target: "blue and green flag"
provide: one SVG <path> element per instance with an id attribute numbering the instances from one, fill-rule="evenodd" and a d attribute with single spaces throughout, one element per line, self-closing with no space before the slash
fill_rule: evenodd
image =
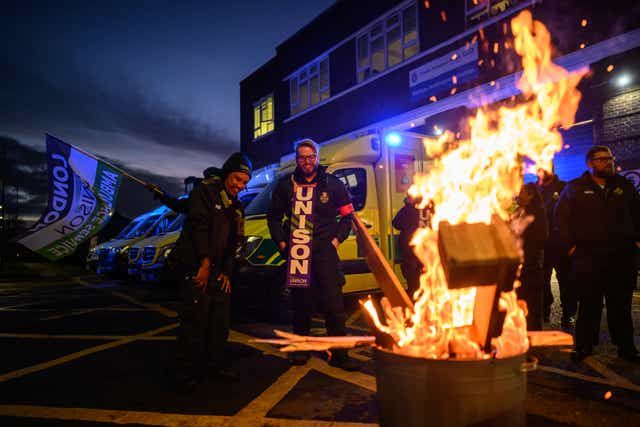
<path id="1" fill-rule="evenodd" d="M 49 194 L 47 210 L 26 235 L 17 242 L 51 260 L 57 260 L 72 254 L 80 244 L 96 233 L 108 223 L 114 209 L 121 180 L 121 173 L 113 167 L 50 135 L 46 135 L 47 157 L 49 180 Z"/>

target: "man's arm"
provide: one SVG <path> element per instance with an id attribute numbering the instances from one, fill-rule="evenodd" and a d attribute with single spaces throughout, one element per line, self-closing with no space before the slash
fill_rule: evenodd
<path id="1" fill-rule="evenodd" d="M 168 207 L 175 212 L 180 214 L 187 213 L 189 209 L 189 203 L 187 198 L 180 199 L 169 195 L 164 193 L 159 196 L 161 203 Z"/>
<path id="2" fill-rule="evenodd" d="M 272 194 L 270 207 L 267 213 L 267 221 L 270 234 L 272 239 L 279 244 L 282 242 L 286 243 L 286 235 L 282 222 L 288 207 L 288 203 L 284 190 L 284 183 L 280 182 L 275 188 Z"/>

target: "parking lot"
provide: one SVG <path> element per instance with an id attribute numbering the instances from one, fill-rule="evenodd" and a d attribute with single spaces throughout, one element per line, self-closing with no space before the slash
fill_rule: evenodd
<path id="1" fill-rule="evenodd" d="M 94 276 L 84 276 L 62 279 L 45 279 L 28 282 L 0 283 L 0 342 L 2 357 L 0 376 L 0 422 L 4 425 L 65 425 L 89 426 L 106 424 L 155 425 L 345 426 L 378 425 L 375 373 L 370 348 L 351 352 L 365 364 L 362 372 L 349 373 L 328 365 L 323 354 L 316 354 L 307 365 L 291 367 L 283 354 L 273 347 L 251 342 L 251 338 L 271 336 L 273 328 L 288 329 L 287 325 L 268 323 L 255 316 L 251 310 L 235 310 L 230 347 L 238 379 L 234 381 L 209 380 L 191 394 L 177 394 L 168 387 L 164 370 L 170 363 L 178 322 L 175 292 L 150 285 L 127 284 Z M 597 355 L 580 364 L 569 362 L 568 348 L 553 347 L 532 351 L 539 360 L 538 370 L 529 373 L 526 405 L 528 426 L 580 425 L 591 426 L 637 425 L 640 420 L 640 367 L 616 359 L 605 328 Z M 357 304 L 349 300 L 350 314 L 348 324 L 352 334 L 368 334 Z M 638 292 L 634 297 L 634 315 L 636 331 L 640 330 L 640 296 Z M 315 319 L 313 332 L 322 333 L 322 320 Z M 559 321 L 555 305 L 552 323 Z"/>

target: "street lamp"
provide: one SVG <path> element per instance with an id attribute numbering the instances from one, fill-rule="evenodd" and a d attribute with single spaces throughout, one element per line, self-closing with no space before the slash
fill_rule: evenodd
<path id="1" fill-rule="evenodd" d="M 630 84 L 632 79 L 631 80 L 631 76 L 628 74 L 621 74 L 616 80 L 616 85 L 619 87 L 624 87 Z"/>

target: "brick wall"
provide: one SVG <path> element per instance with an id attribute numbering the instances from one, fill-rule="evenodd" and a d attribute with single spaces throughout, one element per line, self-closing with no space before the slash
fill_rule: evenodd
<path id="1" fill-rule="evenodd" d="M 617 94 L 603 102 L 598 132 L 598 143 L 610 146 L 616 158 L 616 163 L 624 169 L 640 167 L 640 88 L 636 87 L 628 92 Z"/>

